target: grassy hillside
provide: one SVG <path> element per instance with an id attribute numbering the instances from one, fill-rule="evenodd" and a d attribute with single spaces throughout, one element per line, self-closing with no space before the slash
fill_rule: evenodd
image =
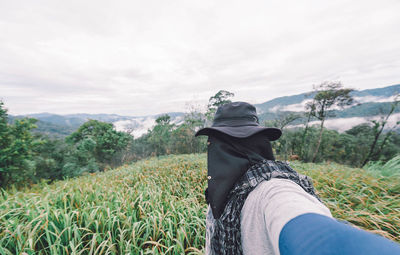
<path id="1" fill-rule="evenodd" d="M 206 155 L 184 155 L 153 158 L 103 173 L 84 176 L 76 179 L 57 182 L 51 185 L 40 184 L 31 189 L 4 192 L 0 199 L 0 254 L 85 254 L 201 254 L 203 250 L 206 205 L 204 201 L 203 192 L 206 185 Z M 336 218 L 347 220 L 356 225 L 400 242 L 400 179 L 381 178 L 377 179 L 363 169 L 354 169 L 335 164 L 304 164 L 295 162 L 291 165 L 299 171 L 312 177 L 319 193 Z"/>

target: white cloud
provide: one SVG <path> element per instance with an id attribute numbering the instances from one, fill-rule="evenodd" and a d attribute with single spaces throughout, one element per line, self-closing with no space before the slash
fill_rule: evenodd
<path id="1" fill-rule="evenodd" d="M 149 116 L 147 117 L 136 117 L 126 120 L 122 120 L 114 122 L 113 123 L 114 126 L 117 131 L 122 131 L 130 133 L 132 135 L 137 138 L 145 134 L 148 130 L 153 128 L 156 124 L 156 116 Z M 171 119 L 171 123 L 174 124 L 178 124 L 176 125 L 182 124 L 184 117 L 185 116 L 178 116 Z"/>
<path id="2" fill-rule="evenodd" d="M 114 126 L 117 131 L 124 131 L 128 132 L 136 138 L 141 136 L 144 134 L 155 125 L 155 118 L 151 117 L 146 117 L 148 118 L 134 118 L 136 119 L 118 121 L 113 123 Z"/>
<path id="3" fill-rule="evenodd" d="M 341 118 L 327 119 L 325 122 L 324 127 L 330 129 L 338 130 L 339 132 L 343 132 L 357 125 L 364 123 L 371 123 L 372 120 L 382 120 L 380 119 L 384 116 L 375 116 L 371 117 L 361 117 Z M 389 129 L 395 126 L 398 121 L 400 121 L 400 113 L 395 113 L 389 118 L 385 127 L 385 129 Z M 315 125 L 319 127 L 320 123 L 320 121 L 313 121 L 308 124 L 311 126 Z M 292 128 L 304 126 L 305 125 L 292 125 L 288 128 Z"/>
<path id="4" fill-rule="evenodd" d="M 363 97 L 354 97 L 354 101 L 357 103 L 375 102 L 377 103 L 380 102 L 391 102 L 395 101 L 396 97 L 394 96 L 387 97 L 369 96 L 365 96 Z"/>
<path id="5" fill-rule="evenodd" d="M 260 103 L 279 96 L 295 94 L 311 90 L 312 85 L 327 80 L 341 80 L 345 85 L 358 89 L 387 86 L 399 82 L 400 64 L 399 35 L 398 31 L 400 2 L 395 0 L 380 2 L 370 0 L 364 1 L 336 1 L 326 2 L 314 0 L 290 1 L 266 1 L 258 0 L 246 1 L 186 1 L 182 0 L 166 1 L 159 0 L 139 1 L 55 1 L 47 0 L 29 1 L 0 1 L 0 98 L 4 100 L 11 113 L 46 112 L 63 113 L 85 112 L 92 113 L 117 113 L 127 115 L 144 115 L 172 111 L 183 111 L 185 103 L 193 97 L 204 103 L 220 89 L 232 91 L 238 100 Z"/>
<path id="6" fill-rule="evenodd" d="M 284 106 L 280 105 L 277 105 L 269 109 L 270 112 L 285 111 L 300 112 L 304 112 L 306 108 L 307 103 L 311 102 L 313 100 L 311 99 L 306 99 L 301 102 L 302 103 L 288 105 Z M 371 96 L 366 96 L 362 97 L 353 97 L 354 103 L 362 103 L 373 102 L 377 103 L 384 102 L 391 102 L 395 101 L 396 97 L 396 96 L 385 97 Z M 352 105 L 341 107 L 336 106 L 331 108 L 331 109 L 338 110 L 351 107 L 355 105 L 353 103 Z"/>
<path id="7" fill-rule="evenodd" d="M 313 100 L 311 99 L 306 99 L 301 102 L 302 103 L 297 104 L 293 104 L 285 106 L 281 108 L 281 111 L 287 111 L 300 112 L 304 112 L 306 107 L 307 103 L 309 103 Z"/>

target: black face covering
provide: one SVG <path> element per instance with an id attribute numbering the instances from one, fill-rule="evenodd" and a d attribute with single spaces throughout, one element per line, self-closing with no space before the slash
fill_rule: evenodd
<path id="1" fill-rule="evenodd" d="M 265 159 L 270 160 L 274 160 L 271 144 L 266 136 L 262 134 L 257 134 L 247 138 L 236 138 L 221 133 L 217 133 L 214 135 L 210 135 L 208 141 L 208 180 L 207 201 L 210 203 L 214 218 L 218 219 L 223 212 L 229 192 L 235 183 L 247 170 L 250 166 L 259 162 Z"/>

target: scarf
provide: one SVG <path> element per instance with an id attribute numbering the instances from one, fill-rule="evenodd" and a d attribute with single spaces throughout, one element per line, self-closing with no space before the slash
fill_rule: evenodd
<path id="1" fill-rule="evenodd" d="M 223 212 L 229 193 L 237 181 L 247 170 L 250 166 L 258 163 L 266 159 L 270 160 L 274 160 L 271 144 L 266 136 L 262 134 L 254 135 L 247 138 L 235 138 L 221 133 L 214 136 L 209 136 L 208 143 L 208 188 L 206 191 L 206 200 L 210 205 L 215 219 L 218 219 Z"/>
<path id="2" fill-rule="evenodd" d="M 219 218 L 213 221 L 213 226 L 211 226 L 211 250 L 212 254 L 225 255 L 238 255 L 243 254 L 241 242 L 240 223 L 240 214 L 245 201 L 248 195 L 257 185 L 263 181 L 267 181 L 273 178 L 289 179 L 289 180 L 293 181 L 303 188 L 306 192 L 320 200 L 316 194 L 311 179 L 307 176 L 299 174 L 287 164 L 279 161 L 268 160 L 264 160 L 252 166 L 251 166 L 239 180 L 235 184 L 233 188 L 229 191 L 228 199 L 223 212 Z"/>

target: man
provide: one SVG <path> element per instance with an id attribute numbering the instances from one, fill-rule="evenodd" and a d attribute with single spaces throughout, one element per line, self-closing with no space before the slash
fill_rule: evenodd
<path id="1" fill-rule="evenodd" d="M 310 179 L 306 176 L 299 174 L 286 164 L 275 160 L 270 142 L 278 139 L 281 135 L 281 130 L 274 128 L 260 127 L 255 107 L 245 102 L 235 102 L 220 106 L 215 115 L 212 127 L 204 128 L 198 131 L 196 135 L 208 135 L 208 188 L 206 192 L 206 198 L 209 205 L 206 222 L 206 254 L 346 254 L 371 254 L 380 247 L 379 254 L 391 254 L 400 249 L 398 245 L 388 240 L 351 227 L 335 220 L 328 209 L 317 196 Z M 363 244 L 366 239 L 369 244 Z"/>

